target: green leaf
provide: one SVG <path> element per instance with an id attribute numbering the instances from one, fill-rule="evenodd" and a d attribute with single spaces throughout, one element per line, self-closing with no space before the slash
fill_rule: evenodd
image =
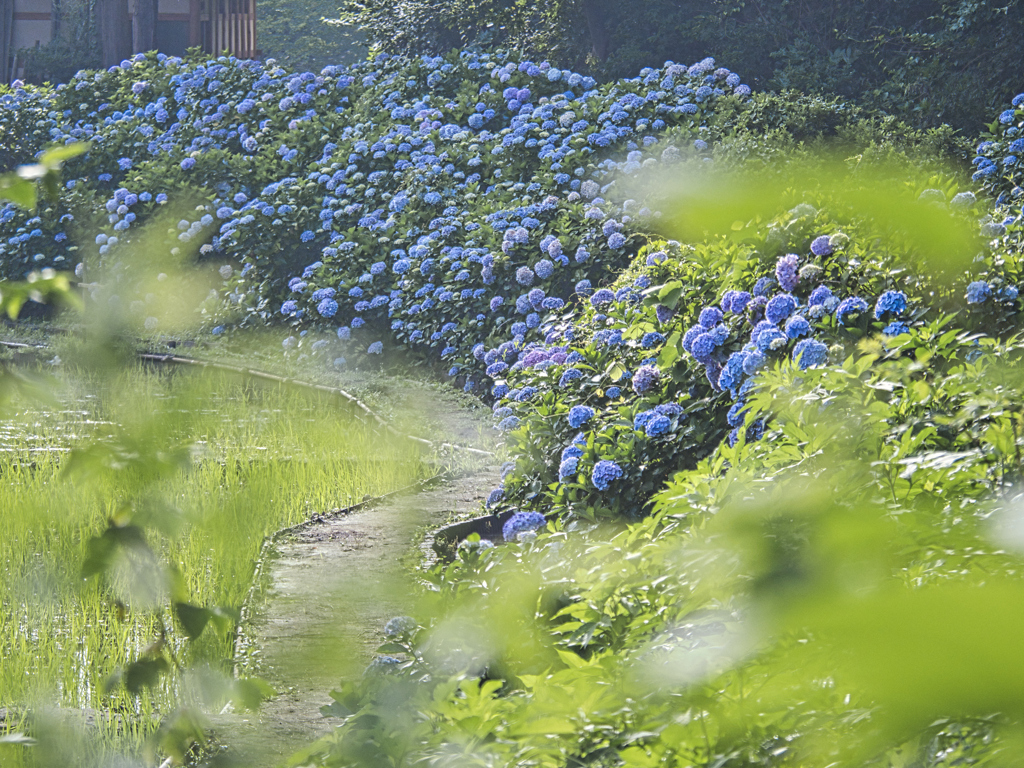
<path id="1" fill-rule="evenodd" d="M 237 706 L 248 711 L 253 711 L 259 708 L 263 701 L 276 695 L 276 690 L 265 681 L 259 678 L 252 677 L 236 680 L 233 687 L 232 700 Z"/>
<path id="2" fill-rule="evenodd" d="M 127 690 L 134 694 L 140 693 L 143 688 L 151 688 L 158 684 L 161 675 L 169 671 L 170 665 L 162 655 L 154 658 L 139 659 L 126 667 L 123 676 L 124 685 Z"/>
<path id="3" fill-rule="evenodd" d="M 190 639 L 195 640 L 201 635 L 213 614 L 209 609 L 181 602 L 174 604 L 175 615 Z"/>
<path id="4" fill-rule="evenodd" d="M 13 174 L 6 174 L 0 177 L 0 199 L 8 200 L 25 209 L 33 209 L 37 201 L 36 186 L 30 181 Z"/>

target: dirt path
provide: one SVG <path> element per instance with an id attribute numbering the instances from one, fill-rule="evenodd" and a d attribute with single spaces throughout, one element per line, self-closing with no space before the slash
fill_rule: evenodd
<path id="1" fill-rule="evenodd" d="M 484 498 L 501 481 L 496 459 L 476 457 L 452 478 L 434 481 L 426 490 L 403 494 L 338 517 L 319 520 L 279 543 L 265 568 L 263 589 L 253 604 L 253 618 L 244 634 L 247 648 L 246 672 L 259 675 L 280 692 L 258 712 L 214 717 L 215 740 L 224 745 L 224 756 L 231 764 L 263 768 L 279 765 L 295 752 L 331 730 L 331 721 L 320 716 L 320 707 L 331 702 L 329 693 L 343 679 L 360 675 L 383 639 L 383 626 L 391 617 L 412 613 L 410 575 L 402 561 L 409 558 L 416 540 L 425 528 L 435 528 L 456 518 L 479 513 Z M 423 404 L 432 419 L 444 418 L 467 443 L 474 431 L 480 445 L 479 414 L 424 400 Z M 423 395 L 412 390 L 412 396 L 418 399 Z"/>

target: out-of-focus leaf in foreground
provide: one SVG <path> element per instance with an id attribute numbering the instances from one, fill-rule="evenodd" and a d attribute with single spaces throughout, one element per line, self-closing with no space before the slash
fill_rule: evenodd
<path id="1" fill-rule="evenodd" d="M 939 272 L 956 273 L 965 270 L 982 246 L 977 223 L 971 218 L 955 215 L 948 207 L 920 198 L 920 191 L 935 179 L 924 174 L 908 179 L 906 167 L 897 174 L 877 165 L 850 169 L 845 161 L 824 155 L 815 162 L 797 164 L 783 172 L 752 166 L 727 172 L 699 168 L 646 177 L 645 183 L 655 188 L 667 201 L 660 206 L 665 213 L 661 227 L 667 235 L 694 242 L 715 235 L 741 236 L 749 222 L 763 221 L 802 202 L 827 203 L 829 210 L 846 217 L 872 222 L 881 234 L 900 238 Z"/>

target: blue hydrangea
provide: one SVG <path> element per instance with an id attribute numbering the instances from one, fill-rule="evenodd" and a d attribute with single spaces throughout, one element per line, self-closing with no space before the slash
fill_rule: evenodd
<path id="1" fill-rule="evenodd" d="M 488 508 L 492 507 L 501 501 L 505 496 L 504 488 L 500 487 L 491 491 L 488 496 L 485 503 Z"/>
<path id="2" fill-rule="evenodd" d="M 332 298 L 324 298 L 317 306 L 317 311 L 322 317 L 329 318 L 334 316 L 338 309 L 338 303 Z"/>
<path id="3" fill-rule="evenodd" d="M 894 320 L 883 329 L 883 334 L 890 336 L 897 336 L 909 332 L 910 328 L 906 323 L 898 320 Z"/>
<path id="4" fill-rule="evenodd" d="M 533 282 L 535 274 L 529 267 L 524 266 L 517 269 L 516 274 L 516 282 L 523 286 L 530 286 Z"/>
<path id="5" fill-rule="evenodd" d="M 563 481 L 575 476 L 578 472 L 579 458 L 574 456 L 564 457 L 559 466 L 559 478 Z"/>
<path id="6" fill-rule="evenodd" d="M 647 349 L 657 346 L 665 342 L 665 336 L 658 332 L 648 332 L 641 338 L 641 347 Z"/>
<path id="7" fill-rule="evenodd" d="M 858 297 L 848 297 L 841 301 L 836 309 L 836 318 L 841 325 L 845 325 L 845 321 L 849 315 L 864 312 L 868 310 L 868 305 L 866 301 Z"/>
<path id="8" fill-rule="evenodd" d="M 571 407 L 567 417 L 569 423 L 572 428 L 578 428 L 593 418 L 595 414 L 595 410 L 588 406 L 579 405 Z"/>
<path id="9" fill-rule="evenodd" d="M 801 369 L 806 369 L 810 367 L 822 365 L 827 362 L 828 353 L 828 349 L 826 345 L 814 339 L 803 339 L 796 344 L 793 350 L 793 359 Z"/>
<path id="10" fill-rule="evenodd" d="M 797 306 L 796 298 L 789 294 L 778 294 L 769 300 L 765 308 L 765 318 L 770 322 L 774 324 L 779 325 L 791 315 L 795 310 Z"/>
<path id="11" fill-rule="evenodd" d="M 593 484 L 598 490 L 603 491 L 607 490 L 614 481 L 622 477 L 624 473 L 620 465 L 613 461 L 609 460 L 601 460 L 596 463 L 592 472 L 591 479 Z"/>
<path id="12" fill-rule="evenodd" d="M 400 638 L 410 636 L 418 627 L 416 620 L 411 617 L 407 616 L 398 616 L 389 620 L 384 627 L 384 635 L 390 638 Z"/>
<path id="13" fill-rule="evenodd" d="M 383 344 L 381 341 L 377 341 L 370 344 L 367 350 L 367 354 L 382 354 L 383 350 Z"/>
<path id="14" fill-rule="evenodd" d="M 833 249 L 830 238 L 825 235 L 814 238 L 810 246 L 811 251 L 815 256 L 824 257 L 833 254 Z"/>
<path id="15" fill-rule="evenodd" d="M 590 298 L 590 303 L 595 307 L 613 302 L 615 299 L 614 293 L 609 289 L 598 289 Z"/>
<path id="16" fill-rule="evenodd" d="M 890 290 L 883 293 L 876 302 L 874 312 L 876 319 L 882 319 L 886 314 L 897 318 L 907 307 L 907 299 L 906 294 L 901 291 Z"/>
<path id="17" fill-rule="evenodd" d="M 584 373 L 580 370 L 575 368 L 569 368 L 564 371 L 559 379 L 558 384 L 559 387 L 565 387 L 569 382 L 581 379 Z"/>
<path id="18" fill-rule="evenodd" d="M 785 327 L 785 333 L 791 339 L 796 339 L 803 336 L 808 336 L 812 330 L 809 323 L 802 315 L 793 315 L 787 321 Z"/>
<path id="19" fill-rule="evenodd" d="M 645 426 L 645 433 L 650 437 L 656 437 L 664 434 L 671 429 L 671 420 L 663 414 L 655 413 L 647 422 Z"/>
<path id="20" fill-rule="evenodd" d="M 536 530 L 545 526 L 547 522 L 546 518 L 542 514 L 535 512 L 526 512 L 518 511 L 505 522 L 502 529 L 503 537 L 505 541 L 514 541 L 522 533 Z"/>
<path id="21" fill-rule="evenodd" d="M 968 304 L 982 304 L 988 299 L 991 293 L 991 287 L 986 281 L 974 281 L 968 285 L 966 292 L 966 299 Z"/>
<path id="22" fill-rule="evenodd" d="M 711 329 L 723 321 L 723 312 L 717 307 L 712 306 L 710 307 L 705 307 L 701 312 L 699 316 L 699 324 L 706 329 Z"/>

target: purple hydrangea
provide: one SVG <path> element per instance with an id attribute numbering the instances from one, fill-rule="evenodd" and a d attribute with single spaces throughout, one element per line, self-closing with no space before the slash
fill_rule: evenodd
<path id="1" fill-rule="evenodd" d="M 780 286 L 783 291 L 790 292 L 795 289 L 799 280 L 798 270 L 799 258 L 796 254 L 788 254 L 778 259 L 776 267 L 776 277 Z"/>
<path id="2" fill-rule="evenodd" d="M 674 312 L 671 308 L 660 304 L 655 307 L 655 314 L 659 323 L 665 324 L 673 317 Z"/>
<path id="3" fill-rule="evenodd" d="M 830 255 L 834 252 L 828 236 L 823 235 L 814 239 L 810 246 L 810 250 L 815 256 L 822 257 Z"/>
<path id="4" fill-rule="evenodd" d="M 641 365 L 632 378 L 632 384 L 634 391 L 640 394 L 644 394 L 660 384 L 661 374 L 658 368 L 650 365 Z"/>

